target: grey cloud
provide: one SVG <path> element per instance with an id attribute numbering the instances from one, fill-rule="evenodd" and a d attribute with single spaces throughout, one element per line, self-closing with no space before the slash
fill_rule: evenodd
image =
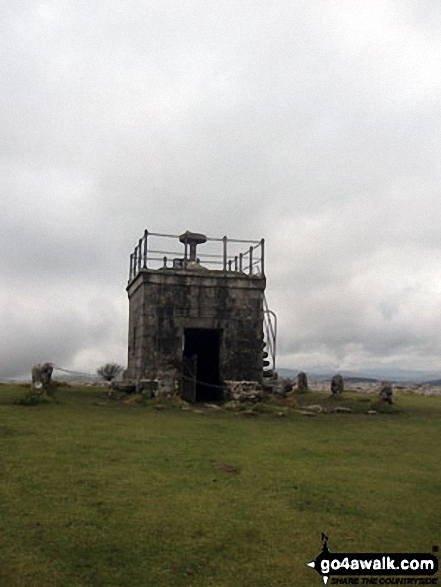
<path id="1" fill-rule="evenodd" d="M 194 0 L 166 6 L 161 2 L 65 2 L 3 3 L 1 76 L 2 135 L 0 139 L 0 188 L 2 203 L 0 238 L 5 333 L 14 332 L 15 342 L 3 347 L 4 373 L 17 373 L 34 355 L 60 349 L 60 361 L 89 369 L 107 353 L 125 361 L 127 304 L 125 289 L 129 255 L 144 229 L 177 234 L 189 228 L 211 235 L 267 239 L 268 300 L 279 314 L 281 362 L 290 365 L 327 363 L 333 365 L 412 362 L 434 369 L 440 345 L 438 334 L 440 298 L 440 239 L 436 221 L 440 214 L 440 42 L 437 29 L 441 13 L 433 4 L 376 0 L 366 4 L 347 2 L 223 2 L 215 6 Z M 93 307 L 100 295 L 103 313 L 78 314 L 78 306 Z M 44 286 L 64 292 L 57 300 L 42 294 Z M 39 320 L 48 311 L 52 337 Z M 10 302 L 18 294 L 26 313 Z M 71 339 L 64 339 L 65 330 L 72 330 Z"/>
<path id="2" fill-rule="evenodd" d="M 5 378 L 29 374 L 32 364 L 49 361 L 61 367 L 74 366 L 78 370 L 87 370 L 93 373 L 100 363 L 112 359 L 109 355 L 113 354 L 121 362 L 125 362 L 125 352 L 119 349 L 115 342 L 116 337 L 119 344 L 125 333 L 126 314 L 120 299 L 119 308 L 108 293 L 97 291 L 90 287 L 81 287 L 77 285 L 57 286 L 52 283 L 36 284 L 29 278 L 25 288 L 21 286 L 20 291 L 3 292 L 0 301 L 0 316 L 4 333 L 0 340 L 0 375 Z M 82 364 L 76 366 L 76 358 L 79 353 L 83 358 Z"/>

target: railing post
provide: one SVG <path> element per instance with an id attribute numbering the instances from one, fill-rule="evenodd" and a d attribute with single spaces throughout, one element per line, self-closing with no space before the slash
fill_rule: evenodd
<path id="1" fill-rule="evenodd" d="M 133 253 L 131 253 L 130 256 L 130 264 L 129 277 L 129 281 L 133 276 Z"/>
<path id="2" fill-rule="evenodd" d="M 227 269 L 227 238 L 225 235 L 222 240 L 223 240 L 223 270 L 226 271 Z"/>
<path id="3" fill-rule="evenodd" d="M 254 247 L 250 246 L 249 253 L 250 258 L 249 261 L 249 273 L 251 276 L 252 272 L 253 254 L 253 248 Z"/>
<path id="4" fill-rule="evenodd" d="M 165 255 L 163 258 L 163 268 L 167 268 L 167 258 Z"/>
<path id="5" fill-rule="evenodd" d="M 264 246 L 265 240 L 263 237 L 260 242 L 261 246 L 261 273 L 263 277 L 265 275 L 264 266 Z"/>
<path id="6" fill-rule="evenodd" d="M 238 257 L 236 256 L 234 258 L 234 262 L 235 270 L 237 273 L 238 269 Z"/>
<path id="7" fill-rule="evenodd" d="M 142 239 L 143 238 L 139 239 L 138 248 L 139 246 L 138 268 L 138 270 L 139 272 L 141 268 L 142 256 Z"/>
<path id="8" fill-rule="evenodd" d="M 133 255 L 133 277 L 134 277 L 136 273 L 137 261 L 137 247 L 135 247 Z"/>
<path id="9" fill-rule="evenodd" d="M 228 263 L 228 270 L 231 271 L 232 269 L 231 270 L 232 266 L 232 260 L 229 260 Z"/>
<path id="10" fill-rule="evenodd" d="M 184 247 L 184 268 L 187 268 L 188 264 L 188 246 L 187 237 L 185 238 Z"/>
<path id="11" fill-rule="evenodd" d="M 147 242 L 148 232 L 146 229 L 144 232 L 144 248 L 143 263 L 143 267 L 144 269 L 147 268 Z"/>
<path id="12" fill-rule="evenodd" d="M 239 271 L 242 272 L 243 264 L 243 255 L 241 252 L 239 255 Z"/>

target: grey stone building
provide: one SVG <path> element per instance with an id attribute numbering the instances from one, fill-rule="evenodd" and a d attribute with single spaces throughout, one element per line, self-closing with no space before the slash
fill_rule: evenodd
<path id="1" fill-rule="evenodd" d="M 145 232 L 130 258 L 130 274 L 127 289 L 129 300 L 129 324 L 128 367 L 124 378 L 138 382 L 139 387 L 149 388 L 155 391 L 177 391 L 189 401 L 215 401 L 223 399 L 223 392 L 228 384 L 237 381 L 261 382 L 265 366 L 269 366 L 264 349 L 264 322 L 270 315 L 264 296 L 266 281 L 264 271 L 264 241 L 240 241 L 226 238 L 213 239 L 187 231 L 181 236 Z M 269 336 L 274 369 L 275 332 L 270 330 Z M 166 250 L 158 249 L 157 242 L 168 245 Z"/>

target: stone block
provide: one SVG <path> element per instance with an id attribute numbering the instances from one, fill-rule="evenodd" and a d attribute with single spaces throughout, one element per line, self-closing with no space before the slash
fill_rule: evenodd
<path id="1" fill-rule="evenodd" d="M 260 402 L 263 398 L 263 391 L 258 381 L 235 381 L 230 380 L 225 382 L 225 397 L 228 401 L 251 402 Z"/>

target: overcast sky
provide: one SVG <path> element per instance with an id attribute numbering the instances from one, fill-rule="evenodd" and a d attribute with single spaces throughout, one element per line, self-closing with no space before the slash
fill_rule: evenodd
<path id="1" fill-rule="evenodd" d="M 35 362 L 50 361 L 68 369 L 92 372 L 106 360 L 126 364 L 128 314 L 127 285 L 129 256 L 143 230 L 179 234 L 188 229 L 216 237 L 267 239 L 267 300 L 279 318 L 279 365 L 307 370 L 324 366 L 336 371 L 381 366 L 441 370 L 441 4 L 432 0 L 160 0 L 0 0 L 0 187 L 1 201 L 0 378 L 26 375 Z"/>

